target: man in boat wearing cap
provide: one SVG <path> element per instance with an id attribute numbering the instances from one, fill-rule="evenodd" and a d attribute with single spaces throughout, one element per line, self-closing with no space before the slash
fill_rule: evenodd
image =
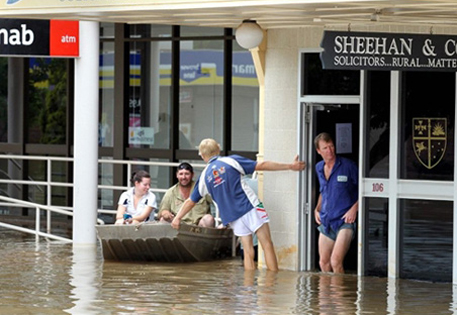
<path id="1" fill-rule="evenodd" d="M 194 172 L 192 165 L 186 162 L 182 162 L 178 167 L 176 174 L 178 180 L 177 184 L 168 189 L 163 198 L 159 209 L 158 218 L 160 222 L 167 222 L 171 223 L 175 216 L 179 211 L 186 199 L 188 199 L 195 185 L 195 181 L 193 180 Z M 215 227 L 215 222 L 214 218 L 211 214 L 211 210 L 210 206 L 212 202 L 211 196 L 207 195 L 198 202 L 192 210 L 182 218 L 182 221 L 187 224 L 192 224 L 204 227 Z"/>

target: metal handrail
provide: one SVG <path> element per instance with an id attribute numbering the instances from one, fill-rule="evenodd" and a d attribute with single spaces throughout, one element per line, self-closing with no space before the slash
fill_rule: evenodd
<path id="1" fill-rule="evenodd" d="M 73 212 L 65 210 L 60 209 L 52 206 L 47 206 L 31 202 L 21 200 L 4 196 L 0 196 L 0 200 L 7 201 L 10 206 L 18 206 L 31 208 L 35 208 L 36 212 L 35 226 L 35 230 L 30 229 L 6 223 L 0 222 L 0 226 L 19 231 L 35 235 L 38 242 L 39 235 L 40 236 L 48 238 L 72 243 L 72 240 L 70 239 L 54 235 L 50 233 L 45 233 L 40 231 L 40 210 L 45 210 L 49 212 L 53 212 L 62 214 L 70 216 L 73 216 Z"/>
<path id="2" fill-rule="evenodd" d="M 38 187 L 47 186 L 47 204 L 43 205 L 27 201 L 20 200 L 8 197 L 0 196 L 0 200 L 9 201 L 4 205 L 12 206 L 16 206 L 20 205 L 37 209 L 37 222 L 39 218 L 40 209 L 46 211 L 47 217 L 47 233 L 39 231 L 39 226 L 35 228 L 35 231 L 11 225 L 4 223 L 0 223 L 0 226 L 6 227 L 17 230 L 41 236 L 68 241 L 72 241 L 51 234 L 51 212 L 64 214 L 69 216 L 73 216 L 72 207 L 61 206 L 57 207 L 51 205 L 52 198 L 51 197 L 52 187 L 74 187 L 74 183 L 58 182 L 52 181 L 52 162 L 74 162 L 74 158 L 70 157 L 64 157 L 17 155 L 0 154 L 0 159 L 11 160 L 17 163 L 17 160 L 25 160 L 44 161 L 47 165 L 46 179 L 41 181 L 31 180 L 0 179 L 0 184 L 27 185 L 33 185 Z M 176 162 L 131 161 L 127 160 L 98 159 L 98 164 L 127 165 L 127 176 L 131 179 L 132 167 L 136 165 L 149 166 L 155 166 L 176 167 L 180 164 Z M 128 186 L 101 185 L 97 185 L 97 190 L 127 190 L 130 186 L 130 182 Z M 97 213 L 112 214 L 116 214 L 116 210 L 97 209 Z M 151 188 L 151 192 L 165 193 L 169 187 L 165 188 Z M 197 169 L 199 168 L 203 169 L 205 164 L 193 164 L 193 167 Z M 98 222 L 104 224 L 99 218 Z"/>

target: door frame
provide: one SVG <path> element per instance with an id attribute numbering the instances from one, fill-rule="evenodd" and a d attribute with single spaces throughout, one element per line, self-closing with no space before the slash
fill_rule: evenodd
<path id="1" fill-rule="evenodd" d="M 314 106 L 322 106 L 336 104 L 348 104 L 358 106 L 359 110 L 359 140 L 359 166 L 361 161 L 361 155 L 363 144 L 362 138 L 363 116 L 360 96 L 304 96 L 299 98 L 299 133 L 298 137 L 300 157 L 307 162 L 307 169 L 299 175 L 299 203 L 298 220 L 299 224 L 298 233 L 298 256 L 299 260 L 298 265 L 300 271 L 312 270 L 318 267 L 314 263 L 318 254 L 315 245 L 315 234 L 312 228 L 314 217 L 312 209 L 316 201 L 313 192 L 312 182 L 314 175 L 313 155 L 314 153 L 313 132 L 315 125 L 312 108 Z M 360 256 L 361 252 L 359 250 L 358 267 L 358 274 L 360 267 Z M 362 240 L 359 233 L 359 242 Z M 359 170 L 359 180 L 361 173 Z"/>

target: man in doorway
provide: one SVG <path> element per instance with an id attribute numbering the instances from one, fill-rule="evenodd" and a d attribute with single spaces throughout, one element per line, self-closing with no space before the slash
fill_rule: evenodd
<path id="1" fill-rule="evenodd" d="M 344 273 L 343 261 L 356 231 L 356 221 L 358 209 L 358 170 L 357 166 L 353 161 L 336 155 L 334 143 L 332 137 L 327 133 L 322 133 L 317 135 L 314 141 L 317 152 L 324 159 L 316 164 L 316 171 L 320 185 L 320 193 L 317 204 L 315 208 L 315 219 L 318 225 L 319 234 L 319 244 L 320 268 L 324 272 Z"/>
<path id="2" fill-rule="evenodd" d="M 210 195 L 218 208 L 223 224 L 232 226 L 235 235 L 239 236 L 243 245 L 244 253 L 244 270 L 253 270 L 257 268 L 254 262 L 253 233 L 255 233 L 264 251 L 267 270 L 277 271 L 278 267 L 276 255 L 270 233 L 268 214 L 255 193 L 248 185 L 242 182 L 242 175 L 251 174 L 255 171 L 270 171 L 289 170 L 300 171 L 305 168 L 305 162 L 299 161 L 298 154 L 292 163 L 282 163 L 270 161 L 264 161 L 258 162 L 236 155 L 221 157 L 219 144 L 213 139 L 203 139 L 199 146 L 199 154 L 207 164 L 197 182 L 194 190 L 172 222 L 173 228 L 179 229 L 181 218 L 194 207 L 197 202 L 206 195 Z"/>
<path id="3" fill-rule="evenodd" d="M 159 209 L 158 218 L 160 222 L 167 222 L 171 223 L 175 216 L 179 211 L 186 199 L 188 199 L 195 185 L 193 178 L 194 176 L 194 171 L 192 165 L 186 162 L 182 162 L 178 167 L 176 174 L 178 180 L 177 184 L 168 189 L 163 198 Z M 211 214 L 211 210 L 210 205 L 212 204 L 212 200 L 210 196 L 204 196 L 206 197 L 201 199 L 190 213 L 183 217 L 183 222 L 189 224 L 193 224 L 204 227 L 215 227 L 215 222 L 214 218 Z"/>

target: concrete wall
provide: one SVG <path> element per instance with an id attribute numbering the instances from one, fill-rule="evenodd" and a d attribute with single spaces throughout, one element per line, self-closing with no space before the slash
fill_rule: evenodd
<path id="1" fill-rule="evenodd" d="M 308 27 L 293 29 L 274 29 L 268 30 L 267 35 L 265 90 L 265 145 L 264 159 L 286 162 L 291 161 L 298 151 L 298 109 L 299 49 L 315 49 L 319 48 L 323 33 L 323 28 L 317 27 Z M 270 224 L 273 241 L 275 245 L 280 269 L 298 270 L 298 231 L 297 218 L 298 178 L 296 173 L 288 172 L 265 172 L 263 178 L 263 200 L 270 217 Z M 364 26 L 350 25 L 351 31 L 369 31 L 403 33 L 457 34 L 457 28 L 447 27 L 404 26 L 398 25 L 374 26 Z M 341 30 L 348 30 L 348 26 L 344 26 L 326 29 Z"/>

